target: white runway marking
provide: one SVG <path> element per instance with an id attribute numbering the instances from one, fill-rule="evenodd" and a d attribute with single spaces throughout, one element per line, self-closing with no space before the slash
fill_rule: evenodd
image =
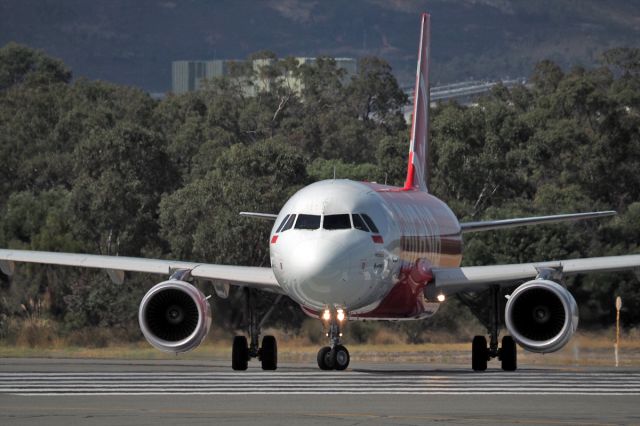
<path id="1" fill-rule="evenodd" d="M 379 395 L 383 394 L 482 395 L 640 395 L 640 373 L 600 373 L 579 372 L 530 371 L 510 373 L 497 372 L 475 373 L 417 373 L 413 374 L 350 372 L 285 372 L 173 373 L 169 372 L 153 373 L 0 373 L 0 394 L 15 394 L 29 396 L 45 395 L 49 396 L 116 395 L 277 395 L 310 394 L 319 395 L 335 394 Z"/>

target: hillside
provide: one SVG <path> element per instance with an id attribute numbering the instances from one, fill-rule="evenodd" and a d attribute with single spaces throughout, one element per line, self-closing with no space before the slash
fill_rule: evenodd
<path id="1" fill-rule="evenodd" d="M 138 86 L 153 92 L 167 91 L 170 86 L 170 61 L 181 59 L 243 58 L 252 52 L 267 49 L 281 55 L 381 56 L 390 62 L 402 84 L 409 85 L 414 68 L 419 12 L 429 10 L 433 17 L 433 80 L 436 84 L 471 78 L 492 78 L 529 75 L 533 62 L 548 57 L 565 66 L 578 63 L 591 65 L 603 50 L 615 46 L 638 46 L 640 42 L 640 3 L 623 0 L 541 0 L 534 2 L 516 2 L 504 0 L 434 0 L 430 1 L 384 0 L 323 1 L 287 0 L 250 1 L 246 0 L 196 1 L 145 0 L 129 1 L 39 0 L 35 1 L 3 0 L 0 4 L 0 45 L 14 41 L 45 50 L 50 55 L 59 57 L 73 69 L 74 75 Z"/>

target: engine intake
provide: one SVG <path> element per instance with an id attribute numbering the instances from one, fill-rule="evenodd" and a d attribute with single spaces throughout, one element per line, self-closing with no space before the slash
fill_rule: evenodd
<path id="1" fill-rule="evenodd" d="M 138 318 L 141 330 L 149 343 L 158 349 L 167 352 L 176 353 L 187 352 L 199 346 L 208 333 L 211 323 L 211 313 L 210 306 L 205 296 L 195 287 L 187 282 L 176 280 L 169 280 L 156 285 L 145 294 L 140 305 Z"/>
<path id="2" fill-rule="evenodd" d="M 506 327 L 517 342 L 526 349 L 533 352 L 543 353 L 554 352 L 562 348 L 569 340 L 577 329 L 578 321 L 578 314 L 577 305 L 571 293 L 559 284 L 549 280 L 536 279 L 519 286 L 511 295 L 506 305 L 505 312 Z"/>

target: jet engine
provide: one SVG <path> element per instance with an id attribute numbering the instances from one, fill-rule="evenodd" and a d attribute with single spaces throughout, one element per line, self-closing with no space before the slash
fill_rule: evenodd
<path id="1" fill-rule="evenodd" d="M 578 323 L 578 311 L 576 302 L 570 292 L 556 282 L 542 279 L 536 279 L 519 286 L 511 295 L 506 305 L 505 312 L 506 327 L 516 341 L 526 349 L 533 352 L 542 353 L 554 352 L 562 348 L 569 340 L 576 330 Z"/>
<path id="2" fill-rule="evenodd" d="M 176 280 L 170 280 L 158 284 L 149 290 L 143 298 L 139 308 L 139 322 L 141 330 L 149 343 L 158 349 L 166 352 L 175 353 L 187 352 L 199 346 L 208 333 L 211 323 L 211 310 L 207 299 L 200 290 L 187 282 Z"/>

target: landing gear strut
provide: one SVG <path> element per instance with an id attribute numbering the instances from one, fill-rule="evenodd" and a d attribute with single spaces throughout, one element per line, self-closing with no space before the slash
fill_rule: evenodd
<path id="1" fill-rule="evenodd" d="M 235 336 L 233 340 L 232 353 L 232 369 L 242 371 L 248 369 L 248 361 L 252 358 L 258 358 L 261 362 L 262 370 L 277 370 L 277 343 L 275 337 L 268 335 L 263 337 L 261 346 L 259 346 L 259 340 L 262 327 L 273 311 L 280 300 L 282 296 L 278 296 L 273 304 L 262 317 L 258 322 L 255 313 L 255 308 L 253 300 L 253 289 L 245 288 L 246 309 L 248 316 L 248 322 L 247 327 L 250 341 L 249 343 L 246 336 Z"/>
<path id="2" fill-rule="evenodd" d="M 483 371 L 487 369 L 487 362 L 493 358 L 498 358 L 501 362 L 501 366 L 504 371 L 515 371 L 517 368 L 517 348 L 514 339 L 510 336 L 503 336 L 500 349 L 498 339 L 501 326 L 501 321 L 500 314 L 503 308 L 500 303 L 500 287 L 496 285 L 492 285 L 489 289 L 489 293 L 490 301 L 489 305 L 488 320 L 486 313 L 482 311 L 482 306 L 478 302 L 478 298 L 474 298 L 468 295 L 462 295 L 459 297 L 462 302 L 469 307 L 474 314 L 487 328 L 489 336 L 489 343 L 487 347 L 487 340 L 485 336 L 475 336 L 472 342 L 472 369 L 475 371 Z"/>
<path id="3" fill-rule="evenodd" d="M 323 321 L 327 330 L 327 335 L 330 340 L 330 346 L 321 347 L 317 355 L 317 360 L 319 368 L 323 370 L 344 370 L 348 367 L 350 360 L 350 355 L 346 347 L 341 344 L 341 324 L 345 319 L 346 315 L 342 309 L 332 311 L 330 310 L 325 310 L 322 316 Z"/>

